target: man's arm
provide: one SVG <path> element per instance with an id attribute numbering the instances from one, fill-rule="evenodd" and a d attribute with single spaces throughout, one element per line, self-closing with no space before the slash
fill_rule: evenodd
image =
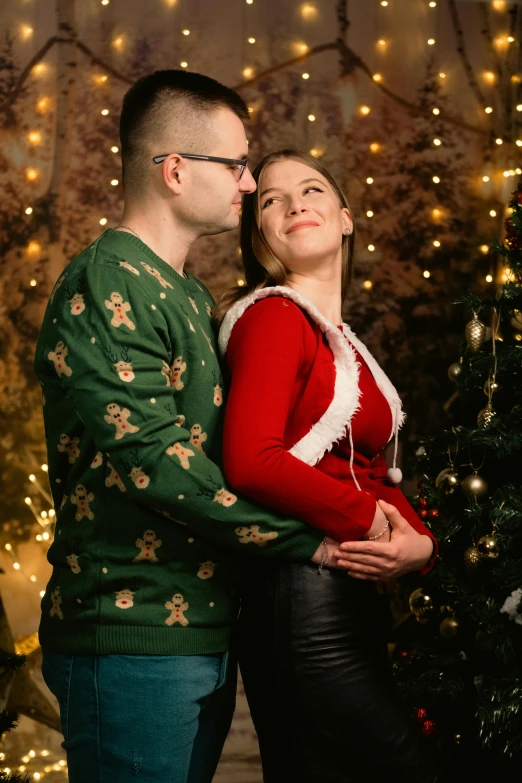
<path id="1" fill-rule="evenodd" d="M 48 383 L 59 383 L 67 394 L 98 449 L 109 456 L 111 464 L 119 471 L 130 498 L 189 525 L 192 530 L 222 546 L 249 554 L 304 561 L 312 558 L 323 536 L 297 520 L 282 517 L 264 507 L 237 497 L 227 489 L 221 469 L 191 443 L 191 433 L 180 424 L 176 388 L 167 385 L 161 370 L 176 356 L 176 346 L 170 347 L 166 320 L 134 274 L 125 270 L 93 262 L 82 274 L 85 308 L 79 315 L 72 314 L 70 304 L 62 290 L 58 289 L 46 318 L 45 355 L 49 363 Z M 132 355 L 132 381 L 123 381 L 110 356 L 124 353 Z M 137 458 L 149 481 L 142 487 L 130 477 L 129 465 L 135 464 Z"/>

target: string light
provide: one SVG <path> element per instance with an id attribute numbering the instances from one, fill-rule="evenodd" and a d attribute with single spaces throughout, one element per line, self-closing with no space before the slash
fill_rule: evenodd
<path id="1" fill-rule="evenodd" d="M 429 2 L 429 7 L 431 8 L 435 8 L 437 4 L 438 3 L 434 0 L 431 0 L 431 2 Z"/>
<path id="2" fill-rule="evenodd" d="M 248 43 L 253 44 L 257 41 L 256 40 L 254 37 L 249 37 L 248 39 Z"/>
<path id="3" fill-rule="evenodd" d="M 440 71 L 439 76 L 441 79 L 445 79 L 446 78 L 446 74 L 445 72 L 441 72 Z"/>
<path id="4" fill-rule="evenodd" d="M 363 283 L 363 288 L 366 290 L 371 290 L 373 286 L 373 284 L 371 280 L 365 280 Z"/>
<path id="5" fill-rule="evenodd" d="M 432 211 L 432 216 L 435 217 L 435 218 L 440 216 L 441 212 L 438 208 L 434 208 Z"/>
<path id="6" fill-rule="evenodd" d="M 113 186 L 117 186 L 119 184 L 119 180 L 115 178 L 116 179 L 112 179 L 110 183 Z"/>
<path id="7" fill-rule="evenodd" d="M 374 216 L 374 212 L 372 210 L 368 210 L 366 213 L 366 215 L 368 218 L 372 218 Z"/>
<path id="8" fill-rule="evenodd" d="M 435 115 L 439 115 L 440 113 L 440 109 L 435 107 L 434 109 L 433 107 L 432 113 Z"/>
<path id="9" fill-rule="evenodd" d="M 319 151 L 316 149 L 318 148 L 311 148 L 309 152 L 312 157 L 319 157 Z"/>
<path id="10" fill-rule="evenodd" d="M 498 138 L 495 140 L 497 145 L 502 145 L 503 143 L 503 139 L 499 138 Z"/>
<path id="11" fill-rule="evenodd" d="M 309 114 L 308 117 L 308 119 L 310 122 L 314 122 L 316 118 L 315 115 L 311 114 Z"/>
<path id="12" fill-rule="evenodd" d="M 190 35 L 190 30 L 188 29 L 183 29 L 182 32 L 183 35 L 186 36 Z"/>
<path id="13" fill-rule="evenodd" d="M 437 184 L 440 183 L 440 178 L 438 176 L 434 176 L 432 179 L 433 182 Z"/>
<path id="14" fill-rule="evenodd" d="M 378 73 L 375 73 L 372 78 L 376 82 L 381 82 L 383 77 L 382 78 L 382 74 Z"/>
<path id="15" fill-rule="evenodd" d="M 518 111 L 522 111 L 522 104 L 518 104 L 516 107 L 517 112 Z"/>
<path id="16" fill-rule="evenodd" d="M 33 68 L 33 72 L 38 75 L 41 75 L 46 72 L 47 68 L 47 66 L 43 63 L 37 63 Z"/>
<path id="17" fill-rule="evenodd" d="M 433 144 L 436 146 L 440 146 L 442 143 L 440 139 L 439 138 L 435 138 L 434 140 L 433 138 Z"/>
<path id="18" fill-rule="evenodd" d="M 370 112 L 371 110 L 369 106 L 365 105 L 362 105 L 359 110 L 362 115 L 367 116 Z"/>
<path id="19" fill-rule="evenodd" d="M 253 0 L 246 0 L 246 3 L 250 5 L 253 4 Z"/>
<path id="20" fill-rule="evenodd" d="M 492 6 L 495 11 L 497 11 L 501 12 L 506 10 L 506 0 L 493 0 L 492 2 Z"/>
<path id="21" fill-rule="evenodd" d="M 308 80 L 310 76 L 310 74 L 306 72 L 304 73 L 302 73 L 302 77 L 304 80 Z"/>
<path id="22" fill-rule="evenodd" d="M 113 46 L 117 49 L 121 49 L 123 45 L 123 37 L 119 36 L 113 40 Z"/>
<path id="23" fill-rule="evenodd" d="M 241 287 L 245 286 L 245 281 L 243 279 L 239 279 L 237 280 L 237 284 L 240 288 Z"/>
<path id="24" fill-rule="evenodd" d="M 488 82 L 490 83 L 494 83 L 495 81 L 495 74 L 491 71 L 485 71 L 483 74 L 484 79 Z"/>
<path id="25" fill-rule="evenodd" d="M 101 4 L 105 6 L 109 4 L 110 0 L 101 0 Z"/>
<path id="26" fill-rule="evenodd" d="M 491 274 L 487 274 L 485 280 L 487 281 L 485 282 L 491 283 L 493 280 L 493 276 Z"/>
<path id="27" fill-rule="evenodd" d="M 484 110 L 486 114 L 491 114 L 493 112 L 493 108 L 488 106 Z"/>
<path id="28" fill-rule="evenodd" d="M 311 3 L 303 3 L 300 8 L 300 12 L 303 19 L 310 20 L 314 19 L 317 15 L 317 9 L 315 5 Z"/>
<path id="29" fill-rule="evenodd" d="M 186 61 L 182 61 L 181 63 L 180 61 L 180 65 L 182 68 L 186 68 L 188 67 L 188 63 Z"/>
<path id="30" fill-rule="evenodd" d="M 427 42 L 428 44 L 429 45 L 434 45 L 436 43 L 435 39 L 431 38 L 430 39 L 429 38 Z"/>
<path id="31" fill-rule="evenodd" d="M 101 110 L 101 115 L 105 116 L 109 115 L 109 109 L 104 108 L 106 109 Z"/>
<path id="32" fill-rule="evenodd" d="M 41 140 L 41 136 L 40 132 L 36 131 L 33 131 L 28 134 L 28 139 L 31 144 L 35 145 L 40 144 Z"/>
<path id="33" fill-rule="evenodd" d="M 516 141 L 516 146 L 522 146 L 522 140 L 518 139 Z"/>
<path id="34" fill-rule="evenodd" d="M 511 77 L 511 82 L 518 84 L 522 81 L 522 76 L 521 78 L 520 74 L 513 74 Z"/>
<path id="35" fill-rule="evenodd" d="M 433 243 L 434 246 L 438 248 L 442 245 L 441 244 L 439 240 L 434 240 Z"/>
<path id="36" fill-rule="evenodd" d="M 251 67 L 247 67 L 245 68 L 244 68 L 242 73 L 245 78 L 249 78 L 252 77 L 253 73 L 253 68 Z"/>
<path id="37" fill-rule="evenodd" d="M 482 177 L 482 181 L 486 183 L 490 181 L 490 179 L 488 175 L 486 175 Z"/>
<path id="38" fill-rule="evenodd" d="M 35 287 L 37 285 L 37 281 L 34 279 L 33 278 L 30 282 L 30 286 L 33 287 Z"/>
<path id="39" fill-rule="evenodd" d="M 48 472 L 48 465 L 44 463 L 44 464 L 41 465 L 41 470 L 44 472 Z"/>
<path id="40" fill-rule="evenodd" d="M 114 146 L 111 147 L 111 152 L 116 153 L 118 153 L 119 149 L 118 147 L 114 145 Z"/>
<path id="41" fill-rule="evenodd" d="M 380 146 L 379 143 L 375 142 L 374 142 L 372 143 L 371 143 L 369 148 L 372 153 L 376 153 L 380 150 Z"/>
<path id="42" fill-rule="evenodd" d="M 21 31 L 22 37 L 26 40 L 32 36 L 34 31 L 33 30 L 30 26 L 24 25 Z"/>
<path id="43" fill-rule="evenodd" d="M 508 42 L 511 43 L 515 42 L 515 38 L 513 36 L 509 36 L 507 39 Z"/>
<path id="44" fill-rule="evenodd" d="M 369 184 L 373 184 L 374 180 L 372 177 L 369 177 L 366 179 L 366 183 Z"/>
<path id="45" fill-rule="evenodd" d="M 484 244 L 479 247 L 480 251 L 484 254 L 488 254 L 489 252 L 489 246 L 486 244 Z"/>
<path id="46" fill-rule="evenodd" d="M 423 273 L 423 277 L 427 279 L 430 278 L 431 274 L 430 274 L 429 270 L 424 270 Z"/>
<path id="47" fill-rule="evenodd" d="M 373 244 L 369 244 L 371 245 L 368 245 L 368 250 L 371 252 L 375 251 L 375 246 Z"/>
<path id="48" fill-rule="evenodd" d="M 39 176 L 39 171 L 35 168 L 27 168 L 26 171 L 26 177 L 28 181 L 33 181 L 37 180 Z"/>
<path id="49" fill-rule="evenodd" d="M 386 40 L 384 39 L 379 39 L 378 41 L 378 45 L 382 47 L 386 46 Z"/>
<path id="50" fill-rule="evenodd" d="M 27 207 L 25 210 L 25 214 L 27 215 L 31 215 L 33 211 L 33 208 L 31 207 Z"/>
<path id="51" fill-rule="evenodd" d="M 381 6 L 386 7 L 388 6 L 388 0 L 381 0 Z"/>
<path id="52" fill-rule="evenodd" d="M 103 226 L 107 224 L 107 218 L 101 218 L 99 222 L 101 226 L 102 225 Z"/>
<path id="53" fill-rule="evenodd" d="M 41 113 L 45 113 L 47 110 L 49 105 L 49 101 L 47 97 L 43 97 L 38 100 L 37 104 L 37 110 Z"/>
<path id="54" fill-rule="evenodd" d="M 37 241 L 33 240 L 28 244 L 26 252 L 30 255 L 38 255 L 41 249 L 41 245 Z M 28 477 L 31 481 L 35 481 L 35 476 L 33 475 Z"/>
<path id="55" fill-rule="evenodd" d="M 309 47 L 306 43 L 302 42 L 293 42 L 292 47 L 297 55 L 307 53 L 309 49 Z"/>
<path id="56" fill-rule="evenodd" d="M 497 214 L 496 210 L 492 209 L 489 213 L 491 217 L 496 217 L 497 215 Z"/>

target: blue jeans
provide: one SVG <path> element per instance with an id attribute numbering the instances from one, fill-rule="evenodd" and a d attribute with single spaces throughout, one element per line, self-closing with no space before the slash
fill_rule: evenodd
<path id="1" fill-rule="evenodd" d="M 44 680 L 59 702 L 64 741 L 61 746 L 66 750 L 70 783 L 208 783 L 212 780 L 231 722 L 235 704 L 236 666 L 229 663 L 229 654 L 164 656 L 128 655 L 73 656 L 44 652 L 42 667 Z"/>

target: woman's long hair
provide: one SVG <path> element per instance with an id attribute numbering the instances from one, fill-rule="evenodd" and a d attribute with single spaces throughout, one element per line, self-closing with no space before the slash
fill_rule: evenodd
<path id="1" fill-rule="evenodd" d="M 282 262 L 272 253 L 261 228 L 261 207 L 258 187 L 254 193 L 245 195 L 242 210 L 240 241 L 246 281 L 246 285 L 233 287 L 224 294 L 216 304 L 213 314 L 213 324 L 218 328 L 229 309 L 236 303 L 254 291 L 260 288 L 285 285 L 287 281 L 287 272 Z M 258 185 L 263 172 L 269 165 L 282 160 L 296 160 L 319 172 L 330 184 L 339 201 L 339 206 L 349 209 L 353 221 L 353 216 L 345 195 L 331 174 L 320 162 L 310 155 L 295 149 L 286 149 L 268 155 L 260 162 L 253 172 L 254 179 Z M 351 235 L 342 235 L 342 300 L 346 298 L 352 274 L 354 254 L 355 224 Z"/>

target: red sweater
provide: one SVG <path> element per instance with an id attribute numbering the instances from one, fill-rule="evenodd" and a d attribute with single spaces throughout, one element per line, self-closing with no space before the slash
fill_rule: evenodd
<path id="1" fill-rule="evenodd" d="M 332 401 L 336 372 L 333 354 L 319 325 L 293 302 L 273 295 L 250 306 L 234 325 L 227 350 L 227 357 L 231 380 L 225 419 L 224 446 L 225 473 L 233 487 L 273 508 L 295 515 L 339 542 L 359 539 L 370 529 L 376 510 L 376 499 L 382 499 L 394 505 L 415 530 L 434 539 L 401 492 L 387 477 L 388 468 L 382 452 L 390 437 L 392 426 L 391 408 L 360 354 L 356 352 L 359 368 L 359 408 L 351 420 L 354 448 L 353 469 L 361 490 L 357 489 L 350 470 L 350 439 L 345 435 L 313 466 L 292 455 L 290 450 L 322 416 Z"/>

